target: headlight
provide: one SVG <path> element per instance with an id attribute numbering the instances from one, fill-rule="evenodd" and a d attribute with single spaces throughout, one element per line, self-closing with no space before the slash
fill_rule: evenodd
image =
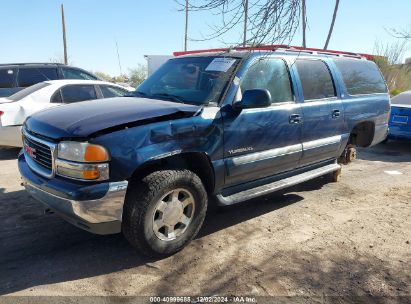
<path id="1" fill-rule="evenodd" d="M 109 165 L 107 162 L 110 158 L 106 149 L 101 146 L 87 143 L 71 142 L 61 142 L 58 146 L 56 164 L 56 172 L 58 175 L 74 179 L 93 181 L 100 181 L 109 179 Z"/>
<path id="2" fill-rule="evenodd" d="M 80 162 L 104 162 L 109 160 L 109 155 L 107 151 L 104 147 L 97 145 L 87 143 L 73 142 L 65 141 L 67 142 L 61 142 L 58 146 L 58 158 L 71 161 Z"/>

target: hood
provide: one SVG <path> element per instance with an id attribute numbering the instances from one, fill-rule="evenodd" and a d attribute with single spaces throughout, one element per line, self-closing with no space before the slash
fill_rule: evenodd
<path id="1" fill-rule="evenodd" d="M 132 126 L 137 124 L 153 122 L 158 118 L 169 119 L 191 116 L 201 109 L 201 106 L 190 105 L 160 100 L 131 97 L 120 97 L 118 98 L 112 98 L 81 102 L 49 109 L 36 113 L 25 121 L 25 126 L 28 131 L 53 139 L 74 138 L 86 138 L 96 133 L 106 132 L 128 126 Z"/>

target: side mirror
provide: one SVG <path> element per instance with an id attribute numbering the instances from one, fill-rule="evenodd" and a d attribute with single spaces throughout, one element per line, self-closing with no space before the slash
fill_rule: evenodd
<path id="1" fill-rule="evenodd" d="M 269 91 L 265 89 L 249 89 L 251 90 L 247 90 L 243 93 L 241 101 L 234 103 L 234 108 L 239 109 L 261 108 L 268 107 L 271 105 L 271 96 Z"/>

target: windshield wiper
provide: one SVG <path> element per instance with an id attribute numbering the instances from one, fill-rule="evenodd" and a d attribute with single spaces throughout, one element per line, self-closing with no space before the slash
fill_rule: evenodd
<path id="1" fill-rule="evenodd" d="M 186 101 L 180 97 L 181 96 L 165 93 L 160 93 L 156 94 L 153 94 L 152 97 L 156 97 L 169 99 L 173 101 L 181 103 L 185 103 Z"/>

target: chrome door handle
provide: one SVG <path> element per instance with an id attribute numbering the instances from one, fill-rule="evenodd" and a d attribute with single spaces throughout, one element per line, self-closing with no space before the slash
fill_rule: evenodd
<path id="1" fill-rule="evenodd" d="M 340 110 L 333 110 L 332 113 L 332 118 L 336 118 L 340 117 L 341 113 Z"/>
<path id="2" fill-rule="evenodd" d="M 289 123 L 292 124 L 298 124 L 302 122 L 301 116 L 298 114 L 293 114 L 289 116 Z"/>

